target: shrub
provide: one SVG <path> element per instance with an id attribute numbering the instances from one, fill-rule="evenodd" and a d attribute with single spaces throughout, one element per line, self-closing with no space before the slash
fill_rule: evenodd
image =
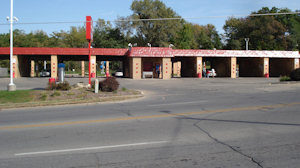
<path id="1" fill-rule="evenodd" d="M 66 81 L 65 82 L 56 84 L 57 83 L 48 83 L 48 87 L 45 89 L 50 90 L 62 90 L 67 91 L 65 90 L 70 90 L 71 88 L 70 84 Z"/>
<path id="2" fill-rule="evenodd" d="M 300 68 L 293 70 L 290 74 L 290 76 L 291 80 L 296 81 L 300 81 Z"/>
<path id="3" fill-rule="evenodd" d="M 280 79 L 280 81 L 291 81 L 291 78 L 288 76 L 281 76 Z"/>
<path id="4" fill-rule="evenodd" d="M 57 90 L 62 90 L 67 91 L 65 90 L 70 90 L 71 88 L 70 84 L 66 81 L 62 83 L 58 83 L 56 87 Z"/>
<path id="5" fill-rule="evenodd" d="M 119 84 L 119 83 L 116 79 L 115 77 L 109 77 L 107 78 L 103 81 L 99 82 L 99 87 L 102 91 L 107 92 L 112 92 L 118 90 Z"/>

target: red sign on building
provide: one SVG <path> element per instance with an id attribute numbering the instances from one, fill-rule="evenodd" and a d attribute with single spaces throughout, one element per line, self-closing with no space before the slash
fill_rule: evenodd
<path id="1" fill-rule="evenodd" d="M 88 41 L 92 41 L 93 39 L 93 24 L 92 17 L 90 16 L 86 16 L 86 38 Z"/>

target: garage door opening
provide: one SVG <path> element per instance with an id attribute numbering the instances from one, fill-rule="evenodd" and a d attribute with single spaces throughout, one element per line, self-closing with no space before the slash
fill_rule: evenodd
<path id="1" fill-rule="evenodd" d="M 227 58 L 213 57 L 214 58 L 203 57 L 203 64 L 205 61 L 206 66 L 206 70 L 210 70 L 214 69 L 216 73 L 217 76 L 215 77 L 231 77 L 231 58 Z"/>
<path id="2" fill-rule="evenodd" d="M 288 58 L 270 58 L 270 65 L 269 69 L 270 73 L 270 77 L 288 76 L 294 69 L 294 60 L 296 59 Z"/>
<path id="3" fill-rule="evenodd" d="M 196 67 L 197 65 L 196 58 L 194 57 L 179 57 L 181 58 L 176 58 L 178 62 L 179 61 L 180 61 L 180 65 L 181 67 L 180 71 L 181 71 L 180 73 L 181 77 L 196 77 L 197 75 L 197 71 Z"/>
<path id="4" fill-rule="evenodd" d="M 239 77 L 264 77 L 264 58 L 237 58 L 237 62 L 239 70 Z"/>

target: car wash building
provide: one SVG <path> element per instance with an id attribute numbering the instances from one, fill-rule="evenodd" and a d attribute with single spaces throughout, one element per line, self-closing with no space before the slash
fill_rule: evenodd
<path id="1" fill-rule="evenodd" d="M 90 61 L 91 65 L 91 72 L 96 77 L 96 72 L 97 62 L 102 61 L 110 62 L 111 61 L 121 61 L 122 65 L 124 77 L 135 79 L 150 79 L 154 78 L 165 79 L 169 79 L 173 77 L 202 77 L 204 68 L 209 64 L 209 69 L 213 68 L 216 72 L 218 77 L 227 77 L 231 78 L 242 77 L 277 77 L 290 74 L 289 73 L 299 67 L 299 60 L 300 56 L 298 51 L 265 51 L 243 50 L 202 50 L 180 49 L 176 49 L 160 47 L 131 47 L 127 49 L 105 48 L 75 48 L 21 48 L 15 47 L 13 59 L 13 73 L 15 78 L 22 77 L 36 77 L 36 70 L 35 65 L 37 61 L 41 61 L 48 60 L 52 78 L 57 78 L 57 73 L 58 63 L 62 63 L 65 61 L 81 61 L 81 70 L 84 78 L 85 71 L 84 66 L 86 62 Z M 0 59 L 5 60 L 9 60 L 9 48 L 0 48 Z M 106 66 L 107 71 L 109 71 L 109 66 Z"/>

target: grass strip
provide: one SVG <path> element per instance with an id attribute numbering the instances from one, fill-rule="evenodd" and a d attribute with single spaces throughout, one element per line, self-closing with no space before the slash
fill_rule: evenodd
<path id="1" fill-rule="evenodd" d="M 121 101 L 126 100 L 143 97 L 142 93 L 138 95 L 131 95 L 115 96 L 103 97 L 99 98 L 81 99 L 67 99 L 62 101 L 62 100 L 43 101 L 26 102 L 20 103 L 8 103 L 0 104 L 0 109 L 18 108 L 27 107 L 49 106 L 54 105 L 59 105 L 78 104 L 93 103 L 110 102 Z"/>
<path id="2" fill-rule="evenodd" d="M 16 91 L 0 91 L 0 104 L 9 103 L 24 103 L 32 101 L 33 99 L 34 98 L 32 93 L 35 91 L 31 90 L 18 90 Z"/>

